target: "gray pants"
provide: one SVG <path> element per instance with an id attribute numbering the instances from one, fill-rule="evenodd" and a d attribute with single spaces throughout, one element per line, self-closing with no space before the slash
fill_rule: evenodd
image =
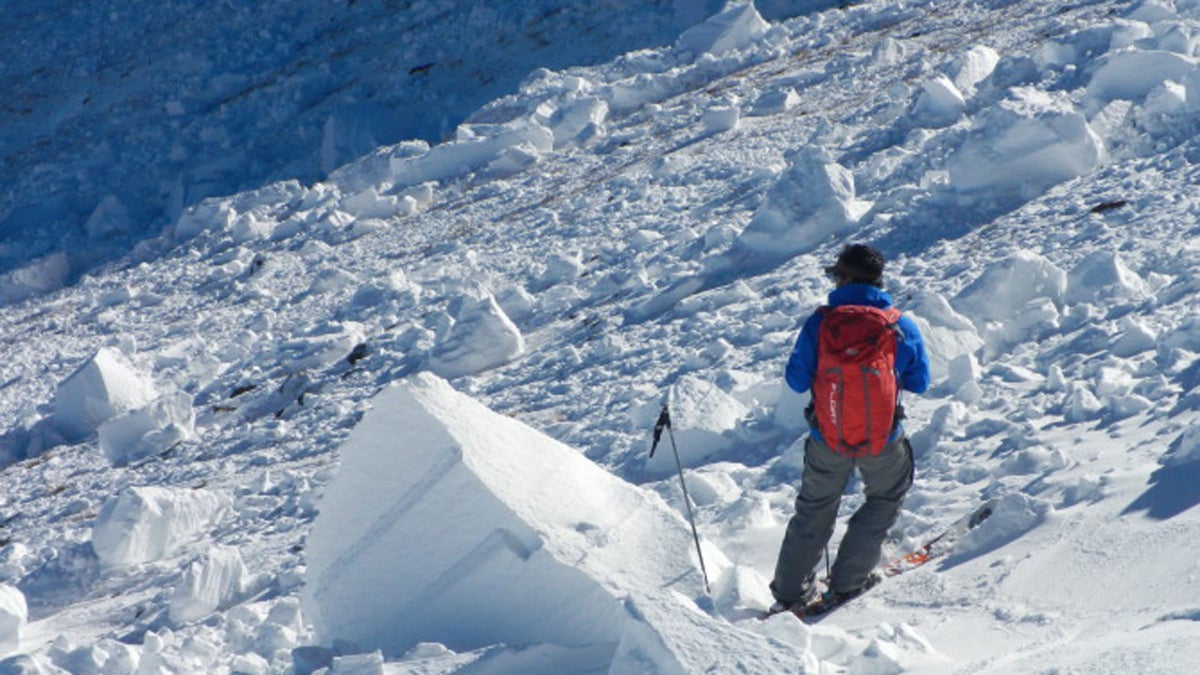
<path id="1" fill-rule="evenodd" d="M 852 592 L 862 586 L 880 559 L 883 541 L 898 516 L 903 499 L 913 481 L 912 450 L 903 434 L 876 456 L 851 458 L 839 454 L 810 436 L 805 445 L 804 469 L 800 491 L 795 504 L 797 513 L 790 519 L 782 544 L 771 589 L 777 600 L 786 603 L 803 599 L 805 585 L 811 582 L 815 568 L 833 532 L 842 494 L 855 468 L 860 472 L 864 485 L 865 502 L 853 515 L 839 547 L 831 573 L 830 590 L 836 593 Z"/>

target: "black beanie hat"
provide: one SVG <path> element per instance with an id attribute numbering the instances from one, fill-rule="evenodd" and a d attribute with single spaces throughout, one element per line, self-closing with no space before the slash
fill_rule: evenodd
<path id="1" fill-rule="evenodd" d="M 886 262 L 884 257 L 876 248 L 863 244 L 851 244 L 843 247 L 834 265 L 825 268 L 826 274 L 835 279 L 851 283 L 866 283 L 882 288 L 883 284 L 883 273 Z"/>

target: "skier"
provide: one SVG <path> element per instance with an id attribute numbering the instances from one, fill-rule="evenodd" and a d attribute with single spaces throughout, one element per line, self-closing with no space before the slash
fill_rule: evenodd
<path id="1" fill-rule="evenodd" d="M 805 444 L 801 487 L 780 550 L 771 589 L 777 603 L 771 611 L 798 610 L 818 598 L 814 570 L 834 529 L 841 496 L 855 468 L 862 476 L 866 500 L 851 518 L 830 574 L 825 601 L 835 605 L 860 593 L 880 578 L 872 573 L 880 558 L 883 539 L 898 516 L 903 499 L 913 480 L 913 454 L 901 425 L 900 389 L 921 393 L 929 387 L 929 362 L 919 330 L 910 318 L 900 315 L 882 286 L 885 259 L 879 251 L 865 244 L 845 245 L 834 264 L 824 270 L 837 286 L 829 295 L 829 302 L 805 321 L 786 368 L 786 383 L 799 393 L 813 389 L 813 399 L 804 413 L 811 429 Z M 874 369 L 845 361 L 878 347 Z M 856 344 L 847 348 L 844 343 L 848 336 Z M 877 345 L 864 349 L 864 338 Z M 853 376 L 841 377 L 853 368 Z"/>

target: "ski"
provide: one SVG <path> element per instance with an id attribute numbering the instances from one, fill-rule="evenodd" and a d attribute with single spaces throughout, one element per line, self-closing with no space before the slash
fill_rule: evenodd
<path id="1" fill-rule="evenodd" d="M 993 499 L 988 501 L 972 512 L 965 515 L 950 525 L 940 534 L 915 551 L 891 560 L 883 568 L 882 573 L 883 577 L 892 577 L 924 564 L 930 560 L 943 556 L 952 551 L 962 536 L 979 525 L 991 516 L 998 501 Z"/>
<path id="2" fill-rule="evenodd" d="M 873 573 L 863 588 L 853 595 L 836 597 L 829 591 L 800 607 L 764 611 L 760 618 L 765 619 L 788 610 L 804 621 L 815 621 L 870 589 L 887 578 L 893 577 L 921 566 L 930 561 L 952 552 L 962 536 L 988 519 L 994 511 L 998 500 L 988 501 L 949 525 L 946 529 L 913 552 L 889 560 L 877 573 Z"/>

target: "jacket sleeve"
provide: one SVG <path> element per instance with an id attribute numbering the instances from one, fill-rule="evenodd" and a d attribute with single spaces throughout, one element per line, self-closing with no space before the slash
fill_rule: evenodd
<path id="1" fill-rule="evenodd" d="M 804 324 L 790 356 L 785 372 L 785 379 L 790 388 L 799 393 L 807 392 L 811 386 L 816 369 L 817 351 L 817 338 L 821 317 L 819 313 L 814 313 Z"/>
<path id="2" fill-rule="evenodd" d="M 898 323 L 903 339 L 897 342 L 896 355 L 896 368 L 902 389 L 916 393 L 923 393 L 928 389 L 931 377 L 930 372 L 930 366 L 923 339 L 915 323 L 908 316 L 902 316 Z"/>

